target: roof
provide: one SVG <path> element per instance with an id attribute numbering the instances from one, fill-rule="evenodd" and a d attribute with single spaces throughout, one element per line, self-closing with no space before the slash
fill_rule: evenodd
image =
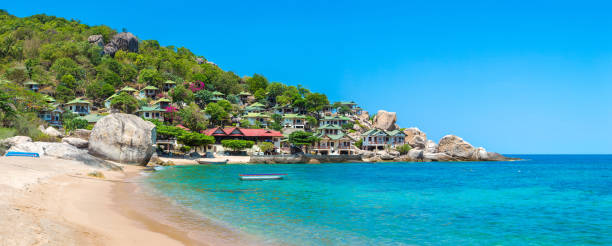
<path id="1" fill-rule="evenodd" d="M 344 120 L 351 121 L 353 120 L 348 117 L 344 116 L 326 116 L 322 119 L 325 120 Z"/>
<path id="2" fill-rule="evenodd" d="M 180 124 L 176 125 L 177 128 L 180 128 L 187 131 L 190 131 L 190 129 Z"/>
<path id="3" fill-rule="evenodd" d="M 248 114 L 243 116 L 243 118 L 269 118 L 270 116 L 266 114 L 262 113 L 248 113 Z"/>
<path id="4" fill-rule="evenodd" d="M 217 101 L 224 100 L 224 99 L 220 97 L 215 96 L 210 99 L 212 101 Z"/>
<path id="5" fill-rule="evenodd" d="M 91 104 L 91 102 L 84 100 L 80 98 L 77 98 L 73 100 L 65 104 L 68 104 L 66 105 L 75 104 Z"/>
<path id="6" fill-rule="evenodd" d="M 76 117 L 79 119 L 82 119 L 87 121 L 89 123 L 95 123 L 99 120 L 104 117 L 104 115 L 96 114 L 90 114 L 88 115 Z"/>
<path id="7" fill-rule="evenodd" d="M 163 112 L 166 111 L 158 107 L 150 107 L 144 106 L 142 107 L 138 110 L 135 112 Z"/>
<path id="8" fill-rule="evenodd" d="M 127 86 L 126 86 L 124 87 L 119 91 L 121 91 L 136 92 L 137 90 L 131 87 Z"/>
<path id="9" fill-rule="evenodd" d="M 171 80 L 167 80 L 163 83 L 166 84 L 175 84 L 177 83 Z"/>
<path id="10" fill-rule="evenodd" d="M 343 128 L 337 125 L 325 124 L 327 125 L 324 125 L 318 128 L 319 129 L 325 129 L 336 130 L 340 130 Z"/>
<path id="11" fill-rule="evenodd" d="M 256 102 L 252 104 L 247 107 L 262 107 L 262 108 L 266 106 L 258 102 Z"/>
<path id="12" fill-rule="evenodd" d="M 23 84 L 25 85 L 39 85 L 39 83 L 32 81 L 28 81 Z"/>
<path id="13" fill-rule="evenodd" d="M 224 136 L 247 137 L 283 137 L 282 133 L 278 131 L 265 129 L 250 129 L 235 127 L 231 127 L 225 128 L 217 127 L 215 128 L 211 128 L 203 131 L 202 133 L 209 136 Z"/>
<path id="14" fill-rule="evenodd" d="M 238 94 L 238 95 L 243 96 L 248 96 L 252 95 L 248 92 L 243 91 Z"/>
<path id="15" fill-rule="evenodd" d="M 106 101 L 110 100 L 115 97 L 119 95 L 118 94 L 114 94 L 112 95 L 106 99 L 104 100 Z"/>
<path id="16" fill-rule="evenodd" d="M 224 94 L 218 91 L 215 91 L 211 93 L 216 96 L 220 96 L 224 95 Z"/>
<path id="17" fill-rule="evenodd" d="M 153 103 L 153 104 L 157 104 L 161 102 L 169 102 L 167 103 L 173 102 L 169 99 L 165 98 L 161 98 L 159 99 L 154 102 Z"/>
<path id="18" fill-rule="evenodd" d="M 353 140 L 354 140 L 353 138 L 341 131 L 337 134 L 331 134 L 319 133 L 314 135 L 319 138 L 323 138 L 326 137 L 331 139 L 332 140 L 337 140 L 341 139 L 346 138 Z"/>
<path id="19" fill-rule="evenodd" d="M 158 90 L 158 88 L 154 86 L 148 85 L 150 86 L 147 86 L 141 90 Z"/>
<path id="20" fill-rule="evenodd" d="M 283 118 L 298 118 L 302 119 L 306 118 L 306 116 L 298 114 L 285 114 L 284 113 Z"/>
<path id="21" fill-rule="evenodd" d="M 386 135 L 391 136 L 404 135 L 406 134 L 399 130 L 388 131 L 380 129 L 372 129 L 363 133 L 362 136 L 377 135 L 375 134 L 383 133 Z"/>
<path id="22" fill-rule="evenodd" d="M 340 104 L 345 105 L 355 105 L 357 104 L 353 101 L 349 101 L 351 102 L 343 101 L 345 102 L 339 102 Z"/>
<path id="23" fill-rule="evenodd" d="M 43 99 L 44 97 L 45 101 L 50 102 L 51 102 L 51 103 L 56 101 L 55 99 L 48 95 L 44 94 L 43 95 Z"/>

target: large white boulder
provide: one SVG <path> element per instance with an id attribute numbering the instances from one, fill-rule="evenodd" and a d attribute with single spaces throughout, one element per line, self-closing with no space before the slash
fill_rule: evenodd
<path id="1" fill-rule="evenodd" d="M 89 152 L 93 155 L 105 159 L 116 161 L 121 163 L 146 165 L 149 161 L 154 151 L 154 144 L 156 140 L 155 124 L 144 120 L 137 116 L 128 114 L 117 113 L 111 114 L 100 119 L 95 125 L 89 139 Z"/>
<path id="2" fill-rule="evenodd" d="M 48 142 L 22 142 L 11 147 L 8 151 L 25 152 L 33 152 L 37 153 L 42 157 L 48 156 L 62 159 L 79 161 L 87 165 L 101 168 L 120 169 L 119 167 L 89 154 L 86 150 L 79 149 L 72 145 L 64 143 Z"/>
<path id="3" fill-rule="evenodd" d="M 89 142 L 86 140 L 80 138 L 68 137 L 67 137 L 62 139 L 62 142 L 69 144 L 78 148 L 88 148 Z"/>
<path id="4" fill-rule="evenodd" d="M 32 142 L 32 140 L 30 137 L 26 136 L 15 136 L 13 137 L 0 140 L 0 146 L 2 146 L 8 149 L 9 148 L 15 145 L 28 142 Z"/>
<path id="5" fill-rule="evenodd" d="M 53 127 L 51 126 L 50 126 L 42 132 L 51 137 L 63 137 L 63 134 Z"/>
<path id="6" fill-rule="evenodd" d="M 433 153 L 437 152 L 437 148 L 438 146 L 435 142 L 431 140 L 427 140 L 426 144 L 425 145 L 425 152 L 432 153 Z"/>
<path id="7" fill-rule="evenodd" d="M 73 131 L 72 131 L 70 135 L 71 137 L 80 138 L 85 140 L 89 140 L 89 138 L 91 134 L 91 130 L 83 129 L 77 129 Z"/>
<path id="8" fill-rule="evenodd" d="M 403 130 L 404 134 L 406 134 L 405 141 L 407 143 L 413 148 L 418 149 L 425 149 L 427 141 L 427 138 L 425 133 L 420 130 L 421 129 L 414 127 L 410 127 L 412 128 L 407 128 Z"/>
<path id="9" fill-rule="evenodd" d="M 466 160 L 470 160 L 474 151 L 477 150 L 473 146 L 459 137 L 454 135 L 446 135 L 439 141 L 438 145 L 437 152 L 444 153 L 450 156 L 460 158 Z"/>
<path id="10" fill-rule="evenodd" d="M 379 110 L 374 118 L 374 127 L 379 129 L 386 130 L 395 130 L 397 127 L 396 123 L 397 119 L 396 113 L 394 112 L 388 112 L 384 110 Z"/>

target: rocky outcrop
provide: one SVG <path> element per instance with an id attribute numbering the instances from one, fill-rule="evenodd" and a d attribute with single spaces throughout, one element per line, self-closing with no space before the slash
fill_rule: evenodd
<path id="1" fill-rule="evenodd" d="M 123 32 L 113 36 L 112 40 L 104 46 L 104 53 L 113 56 L 119 50 L 123 50 L 129 52 L 138 52 L 138 38 L 131 33 L 127 32 Z"/>
<path id="2" fill-rule="evenodd" d="M 397 116 L 395 112 L 388 112 L 384 110 L 379 110 L 374 118 L 374 122 L 373 127 L 384 130 L 394 130 L 398 128 L 396 124 L 397 118 Z"/>
<path id="3" fill-rule="evenodd" d="M 88 37 L 88 41 L 89 43 L 97 45 L 101 47 L 105 47 L 104 46 L 103 36 L 101 35 L 91 35 Z"/>
<path id="4" fill-rule="evenodd" d="M 423 150 L 411 149 L 410 149 L 407 154 L 408 157 L 413 161 L 419 161 L 423 160 L 424 151 Z"/>
<path id="5" fill-rule="evenodd" d="M 427 140 L 426 144 L 425 145 L 425 152 L 434 153 L 438 152 L 437 151 L 437 149 L 438 145 L 435 142 L 431 140 Z"/>
<path id="6" fill-rule="evenodd" d="M 42 132 L 51 137 L 63 137 L 63 134 L 56 129 L 50 126 Z"/>
<path id="7" fill-rule="evenodd" d="M 100 119 L 95 125 L 89 139 L 89 152 L 93 155 L 105 159 L 116 161 L 121 163 L 147 165 L 154 151 L 153 145 L 156 139 L 155 124 L 144 120 L 137 116 L 128 114 L 116 113 L 118 114 L 111 114 Z"/>
<path id="8" fill-rule="evenodd" d="M 473 146 L 459 137 L 454 135 L 446 135 L 438 142 L 437 152 L 444 153 L 451 156 L 466 160 L 470 160 L 474 151 L 477 150 Z"/>
<path id="9" fill-rule="evenodd" d="M 424 152 L 423 155 L 423 160 L 426 161 L 435 161 L 433 162 L 442 161 L 455 161 L 456 159 L 444 153 L 432 153 Z"/>
<path id="10" fill-rule="evenodd" d="M 83 149 L 88 148 L 89 142 L 86 140 L 80 138 L 68 137 L 67 137 L 62 139 L 62 142 L 65 143 L 69 144 L 78 148 Z"/>
<path id="11" fill-rule="evenodd" d="M 89 138 L 91 134 L 91 130 L 83 129 L 77 129 L 73 131 L 72 132 L 70 135 L 72 137 L 79 138 L 85 140 L 89 140 Z"/>
<path id="12" fill-rule="evenodd" d="M 24 136 L 15 136 L 13 137 L 0 140 L 0 146 L 1 146 L 8 149 L 9 148 L 16 145 L 29 142 L 32 142 L 32 139 L 30 137 Z"/>
<path id="13" fill-rule="evenodd" d="M 199 64 L 201 64 L 205 62 L 204 58 L 196 58 L 196 62 Z"/>
<path id="14" fill-rule="evenodd" d="M 413 128 L 408 128 L 403 131 L 406 134 L 405 141 L 407 143 L 413 148 L 418 149 L 425 149 L 427 143 L 427 139 L 426 134 L 419 129 L 415 127 L 411 127 Z"/>
<path id="15" fill-rule="evenodd" d="M 120 167 L 91 155 L 85 150 L 79 149 L 69 144 L 63 143 L 37 142 L 21 142 L 11 147 L 8 151 L 27 152 L 33 152 L 37 153 L 42 157 L 48 156 L 62 159 L 79 161 L 85 164 L 93 167 L 104 168 L 115 170 L 121 169 Z"/>

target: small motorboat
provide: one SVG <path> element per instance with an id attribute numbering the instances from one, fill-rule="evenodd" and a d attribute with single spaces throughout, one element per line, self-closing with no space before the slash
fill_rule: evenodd
<path id="1" fill-rule="evenodd" d="M 271 180 L 279 180 L 284 179 L 284 176 L 288 175 L 286 174 L 240 174 L 239 176 L 240 180 L 247 181 L 252 181 Z"/>
<path id="2" fill-rule="evenodd" d="M 210 161 L 202 160 L 198 160 L 196 161 L 200 164 L 227 164 L 228 160 L 222 161 Z"/>

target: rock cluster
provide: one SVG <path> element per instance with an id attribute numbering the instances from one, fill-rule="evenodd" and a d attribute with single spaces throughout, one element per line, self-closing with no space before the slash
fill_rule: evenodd
<path id="1" fill-rule="evenodd" d="M 89 138 L 89 152 L 93 155 L 105 159 L 128 164 L 135 164 L 146 165 L 149 161 L 154 151 L 153 145 L 156 139 L 155 125 L 153 123 L 146 121 L 135 115 L 127 114 L 118 113 L 111 114 L 100 119 L 95 125 Z"/>
<path id="2" fill-rule="evenodd" d="M 394 130 L 399 128 L 396 123 L 397 120 L 397 116 L 395 112 L 388 112 L 384 110 L 379 110 L 374 118 L 374 125 L 373 123 L 374 128 L 385 130 Z"/>
<path id="3" fill-rule="evenodd" d="M 101 35 L 95 35 L 89 36 L 88 40 L 90 43 L 94 43 L 100 46 L 103 46 L 103 53 L 112 56 L 119 50 L 122 50 L 130 52 L 138 52 L 138 38 L 131 33 L 127 32 L 123 32 L 113 36 L 113 37 L 109 43 L 105 45 L 104 44 Z"/>
<path id="4" fill-rule="evenodd" d="M 62 159 L 79 161 L 92 167 L 105 168 L 116 170 L 120 169 L 118 166 L 93 156 L 89 154 L 86 150 L 80 149 L 72 145 L 66 143 L 46 142 L 32 142 L 31 138 L 22 136 L 18 136 L 0 141 L 3 146 L 9 148 L 8 151 L 25 152 L 33 152 L 38 153 L 42 157 L 48 156 Z"/>

